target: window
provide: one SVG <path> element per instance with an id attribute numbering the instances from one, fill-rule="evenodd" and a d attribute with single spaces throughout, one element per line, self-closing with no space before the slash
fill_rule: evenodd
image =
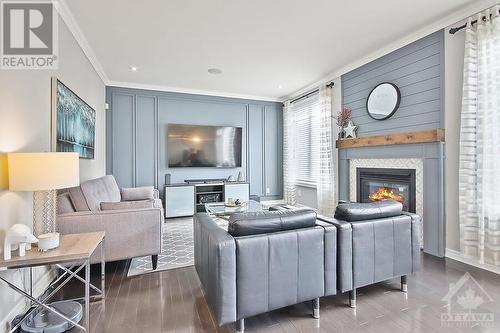
<path id="1" fill-rule="evenodd" d="M 318 161 L 317 161 L 319 145 L 317 143 L 318 130 L 314 130 L 314 125 L 318 120 L 314 119 L 319 110 L 319 99 L 317 94 L 300 101 L 296 102 L 293 107 L 294 112 L 296 145 L 295 150 L 297 177 L 297 184 L 307 186 L 316 186 L 317 177 L 318 171 L 317 172 Z"/>

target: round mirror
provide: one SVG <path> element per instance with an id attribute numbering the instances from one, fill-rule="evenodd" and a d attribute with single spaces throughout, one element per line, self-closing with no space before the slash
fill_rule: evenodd
<path id="1" fill-rule="evenodd" d="M 370 93 L 367 100 L 366 107 L 369 115 L 374 119 L 379 120 L 383 120 L 388 118 L 392 116 L 395 112 L 399 106 L 401 97 L 400 92 L 397 86 L 391 83 L 385 82 L 377 85 Z"/>

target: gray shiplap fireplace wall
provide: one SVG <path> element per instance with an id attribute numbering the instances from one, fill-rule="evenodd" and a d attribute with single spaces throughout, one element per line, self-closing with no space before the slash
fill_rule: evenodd
<path id="1" fill-rule="evenodd" d="M 174 183 L 182 182 L 186 179 L 215 178 L 226 178 L 230 175 L 237 176 L 239 171 L 246 175 L 250 185 L 251 194 L 262 196 L 273 199 L 282 198 L 282 108 L 281 103 L 268 102 L 187 94 L 113 87 L 107 87 L 106 97 L 109 108 L 106 115 L 106 145 L 107 173 L 115 176 L 120 187 L 128 187 L 153 185 L 163 192 L 164 178 L 165 173 L 170 173 Z M 168 168 L 167 153 L 167 127 L 168 123 L 223 126 L 235 126 L 243 128 L 242 160 L 242 168 Z"/>
<path id="2" fill-rule="evenodd" d="M 354 123 L 358 126 L 358 137 L 444 128 L 444 94 L 444 30 L 432 34 L 354 70 L 342 76 L 342 94 L 343 104 L 351 108 Z M 445 219 L 444 202 L 444 143 L 429 143 L 342 149 L 339 150 L 339 199 L 349 200 L 349 159 L 385 159 L 398 158 L 402 159 L 417 158 L 423 160 L 423 195 L 424 251 L 440 257 L 444 256 L 445 243 L 444 232 Z M 366 110 L 366 100 L 369 93 L 376 84 L 387 81 L 394 83 L 399 87 L 402 96 L 400 107 L 392 117 L 383 121 L 378 121 L 369 117 Z"/>

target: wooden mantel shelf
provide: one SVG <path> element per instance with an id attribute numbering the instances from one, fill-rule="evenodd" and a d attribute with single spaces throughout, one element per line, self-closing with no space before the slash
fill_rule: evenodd
<path id="1" fill-rule="evenodd" d="M 344 139 L 336 141 L 336 148 L 350 148 L 367 147 L 389 145 L 396 145 L 422 143 L 440 142 L 445 140 L 445 129 L 436 129 L 434 130 L 429 130 L 412 132 L 391 134 L 386 135 L 372 136 L 365 137 Z"/>

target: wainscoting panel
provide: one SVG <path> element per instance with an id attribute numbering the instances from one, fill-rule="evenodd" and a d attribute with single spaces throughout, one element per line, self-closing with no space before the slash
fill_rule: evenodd
<path id="1" fill-rule="evenodd" d="M 275 193 L 280 193 L 282 186 L 282 164 L 283 156 L 282 139 L 283 135 L 281 130 L 282 108 L 275 105 L 271 106 L 265 106 L 264 131 L 263 141 L 264 157 L 264 174 L 263 183 L 265 187 L 263 192 L 268 195 L 272 195 Z"/>
<path id="2" fill-rule="evenodd" d="M 136 96 L 136 131 L 135 150 L 136 160 L 135 177 L 136 181 L 134 185 L 139 186 L 156 185 L 156 171 L 157 153 L 155 136 L 156 138 L 156 100 L 154 97 L 146 96 Z"/>
<path id="3" fill-rule="evenodd" d="M 251 187 L 251 194 L 276 199 L 282 198 L 282 108 L 280 103 L 255 101 L 217 97 L 113 87 L 107 87 L 107 102 L 109 106 L 107 113 L 107 173 L 115 175 L 120 187 L 153 185 L 163 192 L 164 179 L 165 173 L 171 173 L 171 182 L 182 182 L 186 179 L 215 178 L 226 178 L 232 175 L 236 177 L 240 171 L 247 177 Z M 242 157 L 242 168 L 168 168 L 167 133 L 169 123 L 222 126 L 235 126 L 243 128 Z"/>
<path id="4" fill-rule="evenodd" d="M 264 129 L 262 125 L 265 121 L 264 116 L 264 109 L 262 105 L 255 105 L 249 104 L 248 121 L 248 133 L 247 142 L 249 143 L 248 147 L 247 166 L 247 173 L 250 184 L 250 193 L 265 193 L 264 174 L 264 156 L 263 152 L 264 144 Z"/>
<path id="5" fill-rule="evenodd" d="M 444 42 L 443 30 L 432 34 L 354 70 L 342 76 L 342 88 L 343 104 L 352 109 L 352 119 L 358 127 L 357 136 L 362 136 L 433 129 L 444 127 L 444 121 L 442 109 Z M 371 90 L 378 84 L 383 82 L 390 82 L 396 84 L 401 92 L 401 103 L 399 108 L 391 118 L 383 121 L 374 120 L 367 114 L 366 105 L 367 98 Z"/>
<path id="6" fill-rule="evenodd" d="M 135 185 L 135 165 L 136 161 L 135 150 L 135 135 L 134 96 L 129 94 L 113 94 L 113 99 L 116 109 L 120 111 L 120 117 L 114 117 L 111 126 L 112 130 L 113 148 L 111 152 L 114 167 L 113 174 L 121 187 L 131 187 Z"/>

